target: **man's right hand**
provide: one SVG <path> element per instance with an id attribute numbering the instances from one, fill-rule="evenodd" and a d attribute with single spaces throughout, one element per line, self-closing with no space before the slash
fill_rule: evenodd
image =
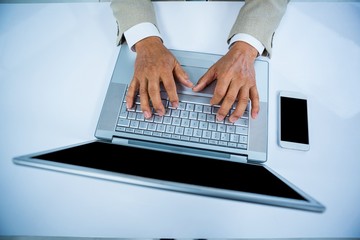
<path id="1" fill-rule="evenodd" d="M 180 65 L 173 55 L 163 44 L 160 38 L 156 37 L 149 37 L 140 41 L 135 44 L 135 50 L 137 54 L 134 69 L 134 74 L 127 93 L 126 100 L 127 108 L 132 108 L 136 96 L 139 91 L 141 108 L 145 118 L 150 118 L 152 115 L 151 104 L 157 114 L 161 116 L 165 115 L 165 108 L 162 103 L 160 93 L 161 82 L 166 90 L 171 106 L 177 108 L 179 101 L 176 89 L 175 79 L 190 89 L 193 85 L 187 74 Z"/>

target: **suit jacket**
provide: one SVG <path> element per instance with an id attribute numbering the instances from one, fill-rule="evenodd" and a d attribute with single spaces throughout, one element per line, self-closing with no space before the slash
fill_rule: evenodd
<path id="1" fill-rule="evenodd" d="M 265 47 L 264 55 L 271 55 L 272 49 L 272 42 L 275 31 L 279 24 L 286 10 L 289 0 L 245 0 L 245 5 L 241 8 L 236 20 L 228 36 L 228 43 L 232 37 L 238 33 L 246 33 L 258 39 Z M 121 45 L 125 40 L 123 33 L 130 28 L 135 25 L 142 22 L 149 22 L 157 26 L 155 12 L 151 0 L 111 0 L 111 6 L 113 13 L 118 25 L 118 36 L 117 43 Z"/>

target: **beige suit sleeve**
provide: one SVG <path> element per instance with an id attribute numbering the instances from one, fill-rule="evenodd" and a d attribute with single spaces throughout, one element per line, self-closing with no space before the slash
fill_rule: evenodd
<path id="1" fill-rule="evenodd" d="M 125 40 L 124 36 L 124 32 L 130 28 L 138 24 L 144 22 L 148 22 L 157 26 L 155 13 L 152 2 L 149 0 L 111 0 L 110 4 L 112 11 L 117 23 L 118 28 L 117 39 L 117 43 L 118 45 L 122 44 Z"/>
<path id="2" fill-rule="evenodd" d="M 263 44 L 265 48 L 264 55 L 268 55 L 270 58 L 272 51 L 272 45 L 273 38 L 275 31 L 279 24 L 282 18 L 285 13 L 289 0 L 245 0 L 245 4 L 241 9 L 228 37 L 228 43 L 235 34 L 240 33 L 245 33 L 250 35 L 256 38 Z"/>

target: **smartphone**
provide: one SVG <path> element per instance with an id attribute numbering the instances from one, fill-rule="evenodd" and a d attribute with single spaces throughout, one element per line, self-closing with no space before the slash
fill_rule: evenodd
<path id="1" fill-rule="evenodd" d="M 279 145 L 284 148 L 294 149 L 299 150 L 307 151 L 310 149 L 309 136 L 308 111 L 308 101 L 307 97 L 303 94 L 298 92 L 282 91 L 279 94 Z"/>

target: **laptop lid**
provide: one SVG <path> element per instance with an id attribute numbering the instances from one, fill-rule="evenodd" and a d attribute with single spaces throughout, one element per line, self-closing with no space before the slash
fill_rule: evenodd
<path id="1" fill-rule="evenodd" d="M 247 149 L 240 148 L 228 147 L 218 144 L 214 144 L 209 147 L 209 144 L 196 142 L 184 141 L 170 138 L 166 138 L 141 134 L 135 132 L 117 131 L 117 126 L 119 115 L 122 111 L 126 111 L 124 101 L 128 84 L 129 84 L 133 76 L 134 71 L 135 53 L 130 50 L 126 44 L 121 46 L 119 54 L 108 89 L 107 93 L 99 119 L 95 134 L 96 138 L 108 141 L 112 141 L 118 144 L 137 146 L 146 146 L 147 148 L 158 149 L 197 156 L 201 156 L 239 162 L 248 162 L 261 163 L 267 160 L 268 108 L 268 96 L 269 64 L 265 58 L 258 58 L 255 62 L 255 71 L 258 91 L 260 96 L 260 112 L 258 116 L 255 120 L 249 117 L 243 121 L 248 122 L 248 132 L 245 138 Z M 222 55 L 177 50 L 171 49 L 171 51 L 182 66 L 189 76 L 191 81 L 195 84 L 204 73 L 223 56 Z M 204 103 L 209 104 L 215 85 L 215 81 L 201 92 L 197 93 L 177 83 L 177 89 L 179 98 L 190 98 L 195 101 L 195 98 Z"/>
<path id="2" fill-rule="evenodd" d="M 101 179 L 135 185 L 141 187 L 147 187 L 217 198 L 240 201 L 318 212 L 322 212 L 326 209 L 323 205 L 272 170 L 264 165 L 219 160 L 197 156 L 192 156 L 144 148 L 140 150 L 136 147 L 115 144 L 99 140 L 78 144 L 27 155 L 15 157 L 14 162 L 18 164 Z"/>

